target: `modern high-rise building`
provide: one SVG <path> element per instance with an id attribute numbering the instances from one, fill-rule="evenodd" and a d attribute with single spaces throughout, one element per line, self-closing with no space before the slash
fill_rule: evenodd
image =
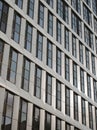
<path id="1" fill-rule="evenodd" d="M 97 130 L 97 0 L 0 0 L 0 130 Z"/>

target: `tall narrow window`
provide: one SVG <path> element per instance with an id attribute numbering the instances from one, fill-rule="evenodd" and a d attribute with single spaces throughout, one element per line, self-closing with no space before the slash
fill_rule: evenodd
<path id="1" fill-rule="evenodd" d="M 77 64 L 73 62 L 73 84 L 76 88 L 77 86 Z"/>
<path id="2" fill-rule="evenodd" d="M 94 30 L 96 34 L 97 32 L 97 18 L 94 17 Z"/>
<path id="3" fill-rule="evenodd" d="M 93 115 L 92 106 L 89 102 L 88 106 L 89 112 L 89 128 L 93 129 Z"/>
<path id="4" fill-rule="evenodd" d="M 32 125 L 33 123 L 32 128 L 34 130 L 39 130 L 40 122 L 40 108 L 39 108 L 36 106 L 34 106 L 33 111 L 33 121 Z"/>
<path id="5" fill-rule="evenodd" d="M 85 101 L 82 97 L 81 103 L 82 115 L 82 124 L 86 125 L 86 110 Z"/>
<path id="6" fill-rule="evenodd" d="M 83 65 L 83 58 L 84 60 L 83 55 L 83 46 L 81 42 L 79 44 L 79 60 Z"/>
<path id="7" fill-rule="evenodd" d="M 65 40 L 64 43 L 65 41 L 64 46 L 67 51 L 69 51 L 69 31 L 66 27 L 65 30 L 65 34 L 64 32 L 65 36 Z"/>
<path id="8" fill-rule="evenodd" d="M 13 83 L 15 84 L 16 82 L 17 66 L 18 56 L 18 54 L 15 50 L 11 48 L 9 58 L 9 62 L 7 74 L 7 80 L 8 80 Z"/>
<path id="9" fill-rule="evenodd" d="M 43 50 L 43 35 L 42 34 L 38 32 L 37 36 L 37 40 L 36 51 L 36 57 L 40 60 L 42 60 Z"/>
<path id="10" fill-rule="evenodd" d="M 49 12 L 48 13 L 48 32 L 52 37 L 53 35 L 53 14 Z"/>
<path id="11" fill-rule="evenodd" d="M 87 73 L 87 94 L 91 99 L 91 78 Z"/>
<path id="12" fill-rule="evenodd" d="M 9 7 L 4 1 L 0 0 L 0 31 L 4 32 L 5 33 L 6 33 L 7 23 L 8 15 Z"/>
<path id="13" fill-rule="evenodd" d="M 28 0 L 28 7 L 27 10 L 28 8 L 27 13 L 33 20 L 34 16 L 34 1 L 36 0 Z"/>
<path id="14" fill-rule="evenodd" d="M 41 98 L 41 85 L 42 73 L 42 69 L 37 66 L 36 65 L 35 76 L 35 83 L 34 96 L 38 97 L 36 98 Z"/>
<path id="15" fill-rule="evenodd" d="M 44 25 L 44 5 L 40 2 L 39 1 L 39 5 L 38 18 L 38 23 L 43 29 Z"/>
<path id="16" fill-rule="evenodd" d="M 72 54 L 76 59 L 77 57 L 77 51 L 76 42 L 76 38 L 73 34 L 72 36 Z"/>
<path id="17" fill-rule="evenodd" d="M 21 16 L 17 13 L 15 11 L 14 16 L 13 23 L 12 34 L 12 38 L 15 42 L 19 43 L 20 37 L 21 23 Z"/>
<path id="18" fill-rule="evenodd" d="M 61 45 L 61 23 L 58 19 L 57 22 L 57 23 L 56 27 L 57 25 L 56 30 L 57 28 L 56 35 L 56 39 Z"/>
<path id="19" fill-rule="evenodd" d="M 96 126 L 96 130 L 97 128 L 97 108 L 95 108 L 95 114 Z"/>
<path id="20" fill-rule="evenodd" d="M 61 130 L 61 119 L 57 118 L 56 119 L 56 130 Z"/>
<path id="21" fill-rule="evenodd" d="M 94 101 L 97 102 L 97 81 L 95 80 L 93 80 L 93 84 L 94 92 Z"/>
<path id="22" fill-rule="evenodd" d="M 50 106 L 52 103 L 52 76 L 47 73 L 46 78 L 46 104 L 47 102 Z"/>
<path id="23" fill-rule="evenodd" d="M 26 28 L 25 41 L 25 49 L 30 52 L 31 52 L 32 46 L 32 37 L 33 29 L 32 25 L 31 25 L 28 23 L 26 23 Z"/>
<path id="24" fill-rule="evenodd" d="M 23 0 L 16 0 L 15 2 L 18 7 L 22 9 L 23 5 Z"/>
<path id="25" fill-rule="evenodd" d="M 51 114 L 47 112 L 45 112 L 45 130 L 51 130 Z"/>
<path id="26" fill-rule="evenodd" d="M 53 56 L 53 45 L 52 44 L 48 39 L 47 44 L 47 65 L 51 68 L 52 68 Z"/>
<path id="27" fill-rule="evenodd" d="M 91 57 L 92 65 L 92 72 L 95 76 L 96 73 L 95 64 L 95 57 L 92 53 Z"/>
<path id="28" fill-rule="evenodd" d="M 70 64 L 69 57 L 65 55 L 65 79 L 68 81 L 70 81 Z"/>
<path id="29" fill-rule="evenodd" d="M 13 108 L 14 99 L 14 95 L 11 93 L 7 91 L 5 95 L 4 106 L 3 110 L 2 123 L 1 130 L 11 130 L 12 122 Z"/>
<path id="30" fill-rule="evenodd" d="M 56 84 L 56 108 L 59 110 L 61 110 L 61 84 L 57 79 Z"/>
<path id="31" fill-rule="evenodd" d="M 80 69 L 80 88 L 83 93 L 85 93 L 85 89 L 84 82 L 84 70 L 82 69 Z"/>
<path id="32" fill-rule="evenodd" d="M 92 0 L 92 7 L 93 11 L 97 16 L 97 1 L 96 0 Z"/>
<path id="33" fill-rule="evenodd" d="M 18 130 L 26 130 L 26 129 L 27 125 L 26 127 L 27 123 L 27 116 L 28 106 L 28 102 L 23 99 L 21 99 L 20 102 L 19 114 L 18 125 Z"/>
<path id="34" fill-rule="evenodd" d="M 0 76 L 1 74 L 2 62 L 3 58 L 4 46 L 4 40 L 3 42 L 0 38 Z"/>
<path id="35" fill-rule="evenodd" d="M 86 66 L 89 70 L 90 68 L 90 61 L 89 58 L 90 60 L 89 55 L 89 50 L 87 48 L 85 52 L 86 56 Z"/>
<path id="36" fill-rule="evenodd" d="M 74 119 L 78 121 L 79 120 L 79 116 L 78 105 L 78 96 L 75 92 L 74 94 Z"/>
<path id="37" fill-rule="evenodd" d="M 70 89 L 66 87 L 65 90 L 65 112 L 69 117 L 70 115 Z"/>
<path id="38" fill-rule="evenodd" d="M 29 87 L 30 75 L 30 61 L 26 58 L 24 56 L 24 60 L 22 74 L 22 87 L 21 85 L 22 89 L 24 89 L 25 91 L 29 91 Z"/>
<path id="39" fill-rule="evenodd" d="M 70 124 L 66 122 L 65 125 L 65 129 L 67 130 L 71 130 L 71 125 Z"/>
<path id="40" fill-rule="evenodd" d="M 56 72 L 61 75 L 61 52 L 57 47 L 56 56 Z"/>

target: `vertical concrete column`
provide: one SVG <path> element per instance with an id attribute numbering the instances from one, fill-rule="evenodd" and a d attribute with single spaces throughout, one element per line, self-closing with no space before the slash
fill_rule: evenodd
<path id="1" fill-rule="evenodd" d="M 69 51 L 72 56 L 72 34 L 69 30 Z"/>
<path id="2" fill-rule="evenodd" d="M 92 74 L 92 63 L 91 56 L 91 52 L 89 50 L 89 57 L 90 67 L 90 71 Z"/>
<path id="3" fill-rule="evenodd" d="M 74 126 L 71 126 L 71 130 L 74 130 Z"/>
<path id="4" fill-rule="evenodd" d="M 86 66 L 86 59 L 85 50 L 85 46 L 83 46 L 83 65 Z"/>
<path id="5" fill-rule="evenodd" d="M 27 7 L 28 3 L 27 0 L 24 1 L 26 2 L 23 2 L 23 11 L 26 15 L 27 14 L 27 10 L 28 6 Z"/>
<path id="6" fill-rule="evenodd" d="M 13 112 L 12 126 L 12 130 L 17 130 L 18 128 L 18 122 L 19 108 L 19 98 L 20 100 L 19 96 L 14 96 L 14 105 L 13 109 L 14 107 Z"/>
<path id="7" fill-rule="evenodd" d="M 7 76 L 7 72 L 9 59 L 10 47 L 8 44 L 5 44 L 4 48 L 4 52 L 3 57 L 2 66 L 1 75 L 4 80 L 6 80 Z"/>
<path id="8" fill-rule="evenodd" d="M 40 111 L 40 130 L 44 130 L 44 126 L 45 118 L 45 112 L 42 108 Z"/>
<path id="9" fill-rule="evenodd" d="M 56 41 L 56 18 L 57 17 L 53 16 L 53 37 Z"/>
<path id="10" fill-rule="evenodd" d="M 82 97 L 78 96 L 78 106 L 79 118 L 79 122 L 82 123 L 82 117 L 81 104 L 81 98 Z"/>
<path id="11" fill-rule="evenodd" d="M 73 119 L 74 117 L 74 99 L 73 92 L 74 91 L 70 90 L 70 114 Z"/>
<path id="12" fill-rule="evenodd" d="M 34 20 L 36 24 L 38 21 L 38 14 L 39 2 L 38 0 L 35 0 L 35 1 L 34 5 L 35 3 L 34 8 L 35 6 L 34 11 Z"/>
<path id="13" fill-rule="evenodd" d="M 43 62 L 46 66 L 46 62 L 47 52 L 47 38 L 45 36 L 43 39 Z"/>
<path id="14" fill-rule="evenodd" d="M 29 92 L 31 95 L 32 97 L 34 94 L 34 90 L 35 78 L 35 64 L 33 63 L 31 63 L 31 68 L 30 79 L 31 83 L 30 84 Z"/>
<path id="15" fill-rule="evenodd" d="M 53 76 L 52 81 L 52 105 L 55 110 L 56 107 L 56 80 Z"/>
<path id="16" fill-rule="evenodd" d="M 73 86 L 73 66 L 72 68 L 73 62 L 71 58 L 70 61 L 70 82 Z"/>
<path id="17" fill-rule="evenodd" d="M 96 130 L 96 118 L 95 115 L 96 117 L 95 112 L 95 108 L 96 107 L 92 106 L 93 114 L 93 130 Z"/>
<path id="18" fill-rule="evenodd" d="M 86 100 L 86 124 L 88 128 L 89 126 L 89 113 L 88 106 L 88 102 Z"/>
<path id="19" fill-rule="evenodd" d="M 94 88 L 93 83 L 93 79 L 94 78 L 90 77 L 91 83 L 91 97 L 94 102 Z"/>
<path id="20" fill-rule="evenodd" d="M 36 56 L 36 49 L 37 37 L 37 32 L 36 28 L 33 28 L 33 32 L 32 41 L 32 54 L 35 59 Z M 36 2 L 36 1 L 35 0 L 35 2 Z"/>
<path id="21" fill-rule="evenodd" d="M 53 3 L 54 12 L 57 12 L 57 1 L 54 0 Z"/>
<path id="22" fill-rule="evenodd" d="M 25 42 L 25 35 L 26 25 L 26 21 L 23 17 L 21 20 L 21 25 L 20 38 L 20 45 L 23 49 L 24 48 Z"/>
<path id="23" fill-rule="evenodd" d="M 64 79 L 65 79 L 65 60 L 64 62 L 65 58 L 63 51 L 61 54 L 62 54 L 61 57 L 62 60 L 61 61 L 62 66 L 61 67 L 61 74 Z"/>
<path id="24" fill-rule="evenodd" d="M 45 104 L 45 94 L 46 90 L 45 92 L 46 86 L 46 71 L 44 70 L 42 70 L 42 77 L 41 90 L 41 99 Z"/>
<path id="25" fill-rule="evenodd" d="M 62 123 L 62 130 L 66 130 L 65 127 L 65 121 L 62 121 L 61 125 Z"/>
<path id="26" fill-rule="evenodd" d="M 16 82 L 16 86 L 19 88 L 21 88 L 22 76 L 23 62 L 23 54 L 22 56 L 19 52 L 18 57 L 17 69 Z"/>
<path id="27" fill-rule="evenodd" d="M 56 73 L 56 47 L 57 46 L 53 45 L 53 69 Z"/>
<path id="28" fill-rule="evenodd" d="M 13 8 L 9 8 L 8 18 L 7 23 L 7 25 L 6 34 L 8 38 L 11 38 L 12 34 L 12 28 L 13 24 L 14 12 Z"/>
<path id="29" fill-rule="evenodd" d="M 45 32 L 47 32 L 47 28 L 48 18 L 48 10 L 45 6 L 44 11 L 44 20 L 45 18 L 44 22 L 45 20 L 44 24 L 44 28 Z"/>
<path id="30" fill-rule="evenodd" d="M 54 115 L 52 115 L 51 118 L 52 123 L 51 124 L 51 130 L 55 130 L 56 119 Z"/>
<path id="31" fill-rule="evenodd" d="M 89 95 L 87 93 L 87 74 L 88 73 L 84 72 L 84 83 L 85 91 L 85 95 Z"/>
<path id="32" fill-rule="evenodd" d="M 65 41 L 64 32 L 64 26 L 65 25 L 61 24 L 61 29 L 62 27 L 61 32 L 62 33 L 61 40 L 62 40 L 61 42 L 63 49 L 64 47 L 65 42 L 64 44 Z"/>
<path id="33" fill-rule="evenodd" d="M 62 95 L 61 93 L 61 99 L 62 99 L 61 101 L 62 103 L 61 102 L 62 106 L 61 104 L 62 108 L 62 112 L 65 116 L 65 87 L 63 83 L 61 86 Z"/>
<path id="34" fill-rule="evenodd" d="M 27 121 L 27 130 L 32 130 L 32 104 L 30 103 L 28 103 L 28 108 Z"/>
<path id="35" fill-rule="evenodd" d="M 77 82 L 78 90 L 81 91 L 80 84 L 80 68 L 81 67 L 77 66 Z"/>

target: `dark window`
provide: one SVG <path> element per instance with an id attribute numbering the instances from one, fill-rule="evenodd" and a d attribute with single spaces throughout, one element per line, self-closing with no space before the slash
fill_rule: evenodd
<path id="1" fill-rule="evenodd" d="M 74 127 L 74 130 L 80 130 L 78 128 Z"/>
<path id="2" fill-rule="evenodd" d="M 51 114 L 47 112 L 45 112 L 45 130 L 51 130 Z"/>
<path id="3" fill-rule="evenodd" d="M 61 130 L 61 119 L 57 118 L 56 119 L 56 130 Z"/>
<path id="4" fill-rule="evenodd" d="M 50 106 L 52 103 L 52 76 L 47 73 L 46 76 L 46 104 L 47 102 Z"/>
<path id="5" fill-rule="evenodd" d="M 0 75 L 1 75 L 2 63 L 3 58 L 4 46 L 4 40 L 3 42 L 0 38 Z"/>
<path id="6" fill-rule="evenodd" d="M 65 40 L 64 43 L 65 41 L 64 46 L 67 51 L 69 51 L 69 31 L 66 27 L 65 30 L 65 34 L 64 32 L 65 36 Z"/>
<path id="7" fill-rule="evenodd" d="M 35 76 L 35 83 L 34 96 L 38 97 L 36 98 L 41 98 L 41 87 L 42 73 L 42 69 L 37 66 L 36 65 Z"/>
<path id="8" fill-rule="evenodd" d="M 73 62 L 73 84 L 76 88 L 77 86 L 77 64 Z"/>
<path id="9" fill-rule="evenodd" d="M 93 114 L 92 110 L 92 106 L 89 102 L 88 106 L 89 112 L 89 128 L 93 129 Z"/>
<path id="10" fill-rule="evenodd" d="M 93 50 L 94 50 L 93 35 L 93 34 L 85 25 L 84 30 L 84 38 L 87 45 Z"/>
<path id="11" fill-rule="evenodd" d="M 84 82 L 84 70 L 82 69 L 80 69 L 80 87 L 82 92 L 85 93 L 85 89 Z"/>
<path id="12" fill-rule="evenodd" d="M 71 130 L 71 125 L 70 124 L 66 122 L 65 125 L 65 129 L 67 130 Z"/>
<path id="13" fill-rule="evenodd" d="M 95 108 L 95 114 L 96 126 L 96 130 L 97 128 L 97 108 Z"/>
<path id="14" fill-rule="evenodd" d="M 83 65 L 83 58 L 84 60 L 83 55 L 83 46 L 81 42 L 79 44 L 79 60 Z"/>
<path id="15" fill-rule="evenodd" d="M 78 96 L 75 92 L 74 94 L 74 119 L 78 121 L 79 120 L 79 116 L 78 105 Z"/>
<path id="16" fill-rule="evenodd" d="M 86 22 L 91 26 L 92 26 L 92 16 L 90 10 L 85 6 L 87 5 L 83 5 L 83 17 Z"/>
<path id="17" fill-rule="evenodd" d="M 96 0 L 92 0 L 92 7 L 93 11 L 97 16 L 97 1 Z"/>
<path id="18" fill-rule="evenodd" d="M 52 37 L 53 35 L 53 14 L 49 12 L 48 13 L 48 32 Z"/>
<path id="19" fill-rule="evenodd" d="M 20 39 L 20 35 L 21 25 L 21 16 L 17 13 L 15 11 L 14 16 L 13 23 L 12 34 L 12 38 L 15 42 L 19 43 Z"/>
<path id="20" fill-rule="evenodd" d="M 28 0 L 28 7 L 27 10 L 28 8 L 27 13 L 33 20 L 34 16 L 34 0 Z"/>
<path id="21" fill-rule="evenodd" d="M 70 64 L 69 57 L 65 55 L 65 79 L 68 81 L 70 81 Z"/>
<path id="22" fill-rule="evenodd" d="M 40 60 L 42 60 L 43 50 L 43 35 L 42 34 L 38 32 L 37 36 L 37 40 L 36 51 L 36 57 Z"/>
<path id="23" fill-rule="evenodd" d="M 67 23 L 69 23 L 69 11 L 68 6 L 65 2 L 64 0 L 57 0 L 57 12 L 60 17 Z"/>
<path id="24" fill-rule="evenodd" d="M 85 55 L 86 59 L 86 66 L 89 70 L 90 68 L 90 62 L 89 58 L 90 60 L 89 55 L 89 50 L 86 48 L 85 52 L 86 56 Z"/>
<path id="25" fill-rule="evenodd" d="M 57 47 L 56 56 L 56 72 L 61 75 L 61 52 Z"/>
<path id="26" fill-rule="evenodd" d="M 93 84 L 94 92 L 94 101 L 97 102 L 97 81 L 95 80 L 93 80 Z"/>
<path id="27" fill-rule="evenodd" d="M 19 113 L 18 126 L 18 130 L 26 130 L 27 120 L 27 116 L 28 106 L 28 102 L 23 99 L 20 99 L 20 104 Z"/>
<path id="28" fill-rule="evenodd" d="M 49 5 L 53 8 L 53 0 L 46 0 L 46 1 L 48 4 Z"/>
<path id="29" fill-rule="evenodd" d="M 26 90 L 24 91 L 29 91 L 29 87 L 30 75 L 30 61 L 26 58 L 24 57 L 23 67 L 22 74 L 22 86 L 21 84 L 22 89 Z"/>
<path id="30" fill-rule="evenodd" d="M 32 48 L 32 37 L 33 29 L 32 25 L 31 25 L 28 23 L 26 23 L 26 28 L 25 41 L 25 49 L 30 52 L 31 52 Z"/>
<path id="31" fill-rule="evenodd" d="M 82 115 L 82 124 L 86 125 L 86 110 L 85 101 L 82 97 L 81 103 Z"/>
<path id="32" fill-rule="evenodd" d="M 53 55 L 53 47 L 52 43 L 48 40 L 47 41 L 47 64 L 51 69 L 52 67 Z"/>
<path id="33" fill-rule="evenodd" d="M 18 54 L 15 50 L 11 48 L 9 57 L 9 61 L 7 73 L 7 80 L 8 80 L 13 83 L 15 84 L 16 82 L 17 66 L 18 56 Z"/>
<path id="34" fill-rule="evenodd" d="M 4 32 L 5 34 L 6 30 L 7 24 L 8 15 L 9 7 L 4 1 L 0 0 L 0 31 Z"/>
<path id="35" fill-rule="evenodd" d="M 96 55 L 97 53 L 97 37 L 95 37 L 95 43 Z"/>
<path id="36" fill-rule="evenodd" d="M 23 4 L 23 0 L 16 0 L 15 2 L 18 7 L 22 9 Z"/>
<path id="37" fill-rule="evenodd" d="M 76 42 L 76 38 L 73 34 L 72 36 L 72 54 L 76 59 L 77 57 L 77 49 Z"/>
<path id="38" fill-rule="evenodd" d="M 91 99 L 91 79 L 90 75 L 87 74 L 87 94 Z"/>
<path id="39" fill-rule="evenodd" d="M 75 32 L 81 37 L 82 37 L 82 24 L 80 19 L 73 11 L 71 14 L 71 23 L 72 21 L 71 25 L 72 23 L 72 28 L 74 31 Z"/>
<path id="40" fill-rule="evenodd" d="M 39 5 L 38 18 L 38 23 L 43 29 L 44 25 L 44 5 L 40 2 L 39 1 Z"/>
<path id="41" fill-rule="evenodd" d="M 39 108 L 36 106 L 34 106 L 33 111 L 33 121 L 32 125 L 33 123 L 32 128 L 34 130 L 39 130 L 40 122 L 40 108 Z"/>
<path id="42" fill-rule="evenodd" d="M 80 14 L 81 14 L 81 0 L 72 0 L 71 3 L 74 9 Z"/>
<path id="43" fill-rule="evenodd" d="M 89 0 L 84 0 L 87 4 L 90 8 L 91 6 L 91 2 L 93 1 Z"/>
<path id="44" fill-rule="evenodd" d="M 65 112 L 69 117 L 70 115 L 70 89 L 66 87 L 65 90 Z"/>
<path id="45" fill-rule="evenodd" d="M 56 39 L 61 45 L 61 23 L 57 18 L 57 22 L 56 27 L 57 25 L 56 30 L 57 30 L 56 33 Z"/>
<path id="46" fill-rule="evenodd" d="M 92 53 L 91 55 L 91 59 L 92 67 L 92 72 L 95 76 L 96 75 L 95 62 L 95 57 Z"/>
<path id="47" fill-rule="evenodd" d="M 94 30 L 97 34 L 97 20 L 94 16 Z"/>
<path id="48" fill-rule="evenodd" d="M 61 84 L 57 79 L 56 84 L 56 108 L 59 110 L 61 110 Z"/>
<path id="49" fill-rule="evenodd" d="M 3 111 L 2 122 L 1 130 L 11 130 L 12 122 L 13 108 L 14 99 L 14 95 L 9 92 L 6 92 L 5 96 L 4 105 Z"/>

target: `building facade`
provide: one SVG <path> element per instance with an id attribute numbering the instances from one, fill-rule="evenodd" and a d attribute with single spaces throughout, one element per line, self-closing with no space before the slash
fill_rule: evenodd
<path id="1" fill-rule="evenodd" d="M 97 0 L 0 0 L 0 130 L 97 130 Z"/>

